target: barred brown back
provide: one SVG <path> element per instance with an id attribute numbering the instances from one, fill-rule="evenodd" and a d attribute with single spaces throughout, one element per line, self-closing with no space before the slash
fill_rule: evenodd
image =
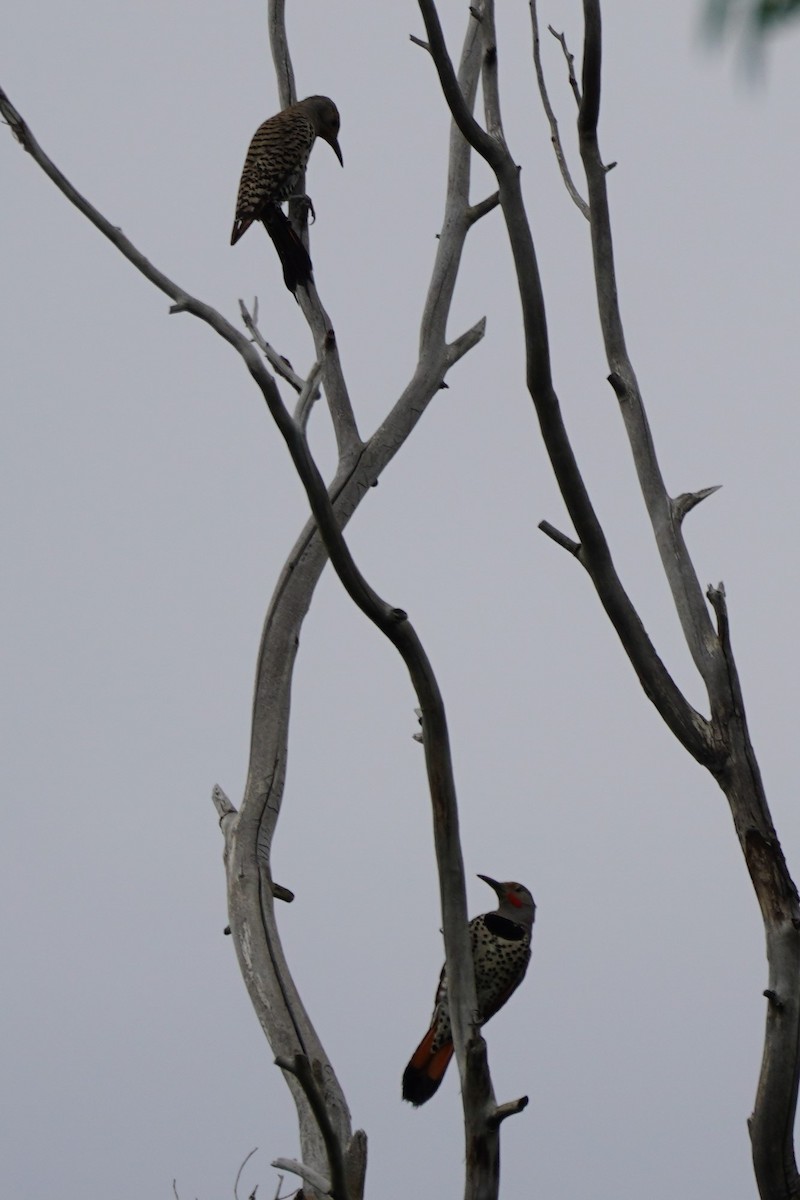
<path id="1" fill-rule="evenodd" d="M 256 132 L 249 146 L 239 186 L 231 244 L 235 244 L 252 222 L 258 219 L 265 205 L 278 205 L 292 194 L 305 167 L 316 136 L 314 126 L 305 114 L 289 109 L 263 122 Z"/>
<path id="2" fill-rule="evenodd" d="M 338 144 L 339 114 L 334 103 L 327 97 L 313 95 L 283 110 L 261 124 L 252 139 L 248 149 L 240 181 L 231 244 L 235 244 L 254 221 L 264 219 L 265 210 L 279 205 L 293 194 L 306 165 L 316 137 L 320 136 L 330 143 L 341 163 L 341 152 Z"/>

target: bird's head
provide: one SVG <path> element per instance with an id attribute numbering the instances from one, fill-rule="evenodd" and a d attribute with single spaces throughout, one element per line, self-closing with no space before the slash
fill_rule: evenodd
<path id="1" fill-rule="evenodd" d="M 518 924 L 532 926 L 535 916 L 536 905 L 530 892 L 524 885 L 514 881 L 499 882 L 485 875 L 477 875 L 496 892 L 499 902 L 497 912 L 504 917 Z"/>
<path id="2" fill-rule="evenodd" d="M 312 96 L 302 102 L 306 109 L 314 125 L 317 136 L 326 141 L 334 151 L 342 166 L 343 162 L 342 154 L 338 141 L 338 134 L 340 127 L 340 117 L 337 107 L 331 99 L 325 96 Z"/>

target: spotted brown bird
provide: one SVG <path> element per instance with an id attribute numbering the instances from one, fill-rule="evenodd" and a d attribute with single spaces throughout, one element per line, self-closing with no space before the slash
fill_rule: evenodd
<path id="1" fill-rule="evenodd" d="M 499 902 L 497 910 L 474 917 L 469 924 L 475 975 L 479 1026 L 483 1025 L 502 1007 L 524 978 L 530 958 L 530 946 L 536 906 L 528 889 L 517 882 L 499 882 L 485 875 L 478 875 L 496 892 Z M 403 1075 L 402 1097 L 415 1106 L 425 1103 L 438 1089 L 454 1051 L 449 1009 L 446 967 L 442 968 L 430 1027 L 411 1059 Z"/>
<path id="2" fill-rule="evenodd" d="M 272 239 L 281 260 L 286 285 L 293 292 L 312 278 L 312 265 L 306 248 L 279 205 L 294 195 L 294 190 L 306 166 L 312 148 L 317 136 L 328 142 L 343 166 L 342 154 L 337 140 L 340 123 L 339 112 L 332 100 L 324 96 L 311 96 L 288 107 L 262 123 L 252 138 L 246 157 L 240 181 L 231 241 L 231 246 L 238 241 L 254 221 L 261 221 Z"/>

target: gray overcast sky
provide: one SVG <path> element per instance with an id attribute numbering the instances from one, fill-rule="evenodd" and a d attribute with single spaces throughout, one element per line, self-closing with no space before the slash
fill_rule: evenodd
<path id="1" fill-rule="evenodd" d="M 292 1104 L 255 1021 L 227 938 L 221 841 L 208 793 L 217 780 L 237 803 L 245 776 L 254 663 L 266 601 L 307 509 L 284 448 L 238 358 L 196 320 L 167 316 L 167 304 L 65 200 L 5 132 L 0 142 L 4 220 L 0 221 L 4 717 L 2 1192 L 9 1200 L 168 1197 L 174 1177 L 182 1200 L 230 1196 L 238 1163 L 256 1145 L 242 1187 L 274 1195 L 270 1158 L 297 1152 Z M 642 693 L 579 566 L 535 530 L 540 518 L 567 525 L 526 395 L 511 263 L 498 213 L 471 237 L 451 326 L 454 335 L 486 313 L 488 337 L 460 366 L 347 531 L 355 555 L 376 589 L 411 613 L 440 677 L 451 722 L 472 913 L 492 900 L 476 872 L 525 881 L 540 905 L 527 984 L 487 1030 L 497 1095 L 531 1094 L 530 1108 L 503 1128 L 504 1194 L 551 1197 L 753 1197 L 746 1128 L 760 1061 L 766 970 L 759 916 L 722 794 L 672 740 Z M 698 0 L 661 5 L 607 3 L 602 151 L 619 165 L 610 178 L 623 314 L 670 490 L 725 484 L 686 524 L 702 583 L 724 579 L 752 730 L 786 856 L 800 874 L 800 815 L 796 801 L 798 324 L 800 30 L 778 40 L 759 86 L 698 38 Z M 370 1142 L 369 1194 L 460 1196 L 463 1154 L 456 1073 L 419 1113 L 399 1101 L 401 1069 L 425 1028 L 442 955 L 427 789 L 403 665 L 325 573 L 303 634 L 295 686 L 288 788 L 275 846 L 275 873 L 298 897 L 279 914 L 287 951 L 305 1000 Z M 251 132 L 277 108 L 262 2 L 41 3 L 6 14 L 0 82 L 60 167 L 162 270 L 236 320 L 238 297 L 259 296 L 265 335 L 302 370 L 313 360 L 306 331 L 261 230 L 228 246 L 238 176 Z M 341 107 L 344 171 L 324 144 L 310 162 L 315 276 L 334 323 L 362 431 L 372 431 L 408 379 L 442 208 L 448 120 L 429 58 L 407 39 L 423 31 L 415 4 L 292 3 L 289 23 L 299 94 L 330 93 Z M 527 5 L 500 5 L 500 62 L 507 135 L 522 169 L 547 293 L 556 380 L 570 430 L 624 579 L 665 659 L 696 705 L 703 704 L 651 544 L 598 339 L 585 224 L 560 186 L 531 72 Z M 557 45 L 544 46 L 551 89 L 568 139 L 573 113 Z M 580 46 L 580 5 L 552 2 L 541 14 Z M 452 53 L 460 49 L 466 5 L 443 4 Z M 313 445 L 328 468 L 332 446 L 321 406 L 314 416 Z M 486 171 L 475 168 L 474 197 L 490 190 Z"/>

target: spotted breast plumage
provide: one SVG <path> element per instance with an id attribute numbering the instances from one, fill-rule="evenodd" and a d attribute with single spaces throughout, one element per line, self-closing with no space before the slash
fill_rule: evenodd
<path id="1" fill-rule="evenodd" d="M 482 879 L 495 890 L 499 901 L 497 910 L 473 918 L 469 926 L 475 974 L 479 1025 L 483 1025 L 501 1008 L 523 980 L 529 963 L 532 931 L 536 907 L 528 888 L 516 882 L 499 882 L 481 874 Z M 403 1077 L 403 1097 L 416 1106 L 425 1103 L 438 1089 L 453 1053 L 446 968 L 442 969 L 430 1027 L 408 1064 Z"/>

